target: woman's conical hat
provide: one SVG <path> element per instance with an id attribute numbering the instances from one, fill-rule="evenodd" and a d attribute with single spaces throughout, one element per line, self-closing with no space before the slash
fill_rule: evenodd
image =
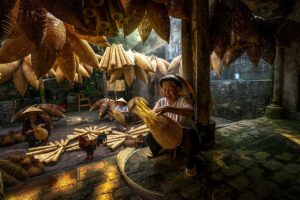
<path id="1" fill-rule="evenodd" d="M 124 98 L 120 98 L 115 101 L 116 102 L 120 102 L 127 103 L 127 102 Z"/>
<path id="2" fill-rule="evenodd" d="M 44 111 L 38 108 L 34 107 L 30 106 L 32 107 L 27 108 L 20 116 L 20 117 L 24 117 L 28 115 L 29 113 L 33 113 L 40 114 L 44 112 Z"/>

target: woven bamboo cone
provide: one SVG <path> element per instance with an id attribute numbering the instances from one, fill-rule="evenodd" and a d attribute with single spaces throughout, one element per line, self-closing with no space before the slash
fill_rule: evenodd
<path id="1" fill-rule="evenodd" d="M 120 1 L 108 1 L 109 12 L 111 17 L 114 21 L 121 21 L 123 18 L 123 11 L 120 4 Z"/>
<path id="2" fill-rule="evenodd" d="M 167 70 L 168 72 L 169 68 L 170 63 L 164 59 L 160 58 L 160 60 L 164 63 L 165 67 Z"/>
<path id="3" fill-rule="evenodd" d="M 154 72 L 154 74 L 157 70 L 157 63 L 155 58 L 156 57 L 152 58 L 151 62 L 151 66 Z"/>
<path id="4" fill-rule="evenodd" d="M 87 72 L 88 72 L 89 76 L 92 76 L 93 72 L 93 68 L 83 63 L 82 63 Z"/>
<path id="5" fill-rule="evenodd" d="M 22 70 L 21 67 L 18 67 L 13 74 L 13 80 L 16 88 L 20 95 L 24 96 L 27 90 L 28 82 L 26 80 Z"/>
<path id="6" fill-rule="evenodd" d="M 57 58 L 57 62 L 64 75 L 70 83 L 73 83 L 76 71 L 76 67 L 75 63 L 74 56 L 71 46 L 70 47 L 69 43 L 66 43 L 62 51 L 61 52 L 60 57 Z"/>
<path id="7" fill-rule="evenodd" d="M 53 68 L 49 70 L 51 71 L 48 72 L 48 76 L 55 77 L 56 77 L 56 73 L 54 69 Z"/>
<path id="8" fill-rule="evenodd" d="M 219 77 L 221 76 L 223 69 L 222 61 L 219 58 L 214 51 L 213 51 L 210 57 L 211 65 L 212 68 L 216 73 Z"/>
<path id="9" fill-rule="evenodd" d="M 63 47 L 66 42 L 66 30 L 65 26 L 63 22 L 52 15 L 48 12 L 47 14 L 48 18 L 47 23 L 47 31 L 45 39 L 45 43 L 48 49 L 54 49 L 54 50 L 58 51 L 62 50 Z"/>
<path id="10" fill-rule="evenodd" d="M 135 66 L 136 77 L 138 78 L 147 84 L 148 84 L 148 81 L 147 76 L 144 70 L 137 66 Z"/>

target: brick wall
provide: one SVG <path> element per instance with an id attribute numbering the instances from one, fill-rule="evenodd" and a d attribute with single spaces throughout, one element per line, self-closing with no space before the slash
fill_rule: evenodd
<path id="1" fill-rule="evenodd" d="M 249 80 L 245 81 L 241 80 L 230 80 L 226 81 L 222 80 L 219 81 L 215 80 L 211 80 L 211 85 L 213 97 L 213 111 L 212 116 L 219 117 L 232 120 L 237 120 L 255 118 L 259 117 L 264 115 L 265 108 L 270 102 L 271 97 L 272 93 L 272 80 Z"/>

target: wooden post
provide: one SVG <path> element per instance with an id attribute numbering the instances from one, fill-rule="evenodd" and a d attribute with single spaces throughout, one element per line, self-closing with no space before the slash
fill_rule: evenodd
<path id="1" fill-rule="evenodd" d="M 45 94 L 45 92 L 43 79 L 42 76 L 39 80 L 39 90 L 41 98 L 41 101 L 44 105 L 46 103 Z"/>
<path id="2" fill-rule="evenodd" d="M 191 8 L 192 18 L 192 40 L 191 42 L 193 55 L 192 58 L 192 65 L 194 68 L 194 86 L 196 94 L 196 101 L 195 116 L 196 122 L 203 126 L 209 127 L 210 97 L 210 68 L 209 45 L 209 0 L 192 0 Z"/>
<path id="3" fill-rule="evenodd" d="M 191 29 L 191 25 L 190 21 L 184 20 L 182 20 L 181 23 L 181 39 L 182 45 L 181 43 L 182 49 L 182 66 L 183 78 L 185 78 L 192 86 L 193 84 L 193 76 L 194 72 L 193 67 L 191 56 L 192 56 L 192 42 L 191 35 L 192 37 Z"/>

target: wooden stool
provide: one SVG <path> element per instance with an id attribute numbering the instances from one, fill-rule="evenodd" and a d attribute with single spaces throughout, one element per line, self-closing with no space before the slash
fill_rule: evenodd
<path id="1" fill-rule="evenodd" d="M 90 98 L 86 97 L 84 97 L 84 94 L 79 93 L 77 94 L 78 102 L 78 110 L 80 113 L 81 107 L 89 107 L 89 108 L 91 107 Z"/>

